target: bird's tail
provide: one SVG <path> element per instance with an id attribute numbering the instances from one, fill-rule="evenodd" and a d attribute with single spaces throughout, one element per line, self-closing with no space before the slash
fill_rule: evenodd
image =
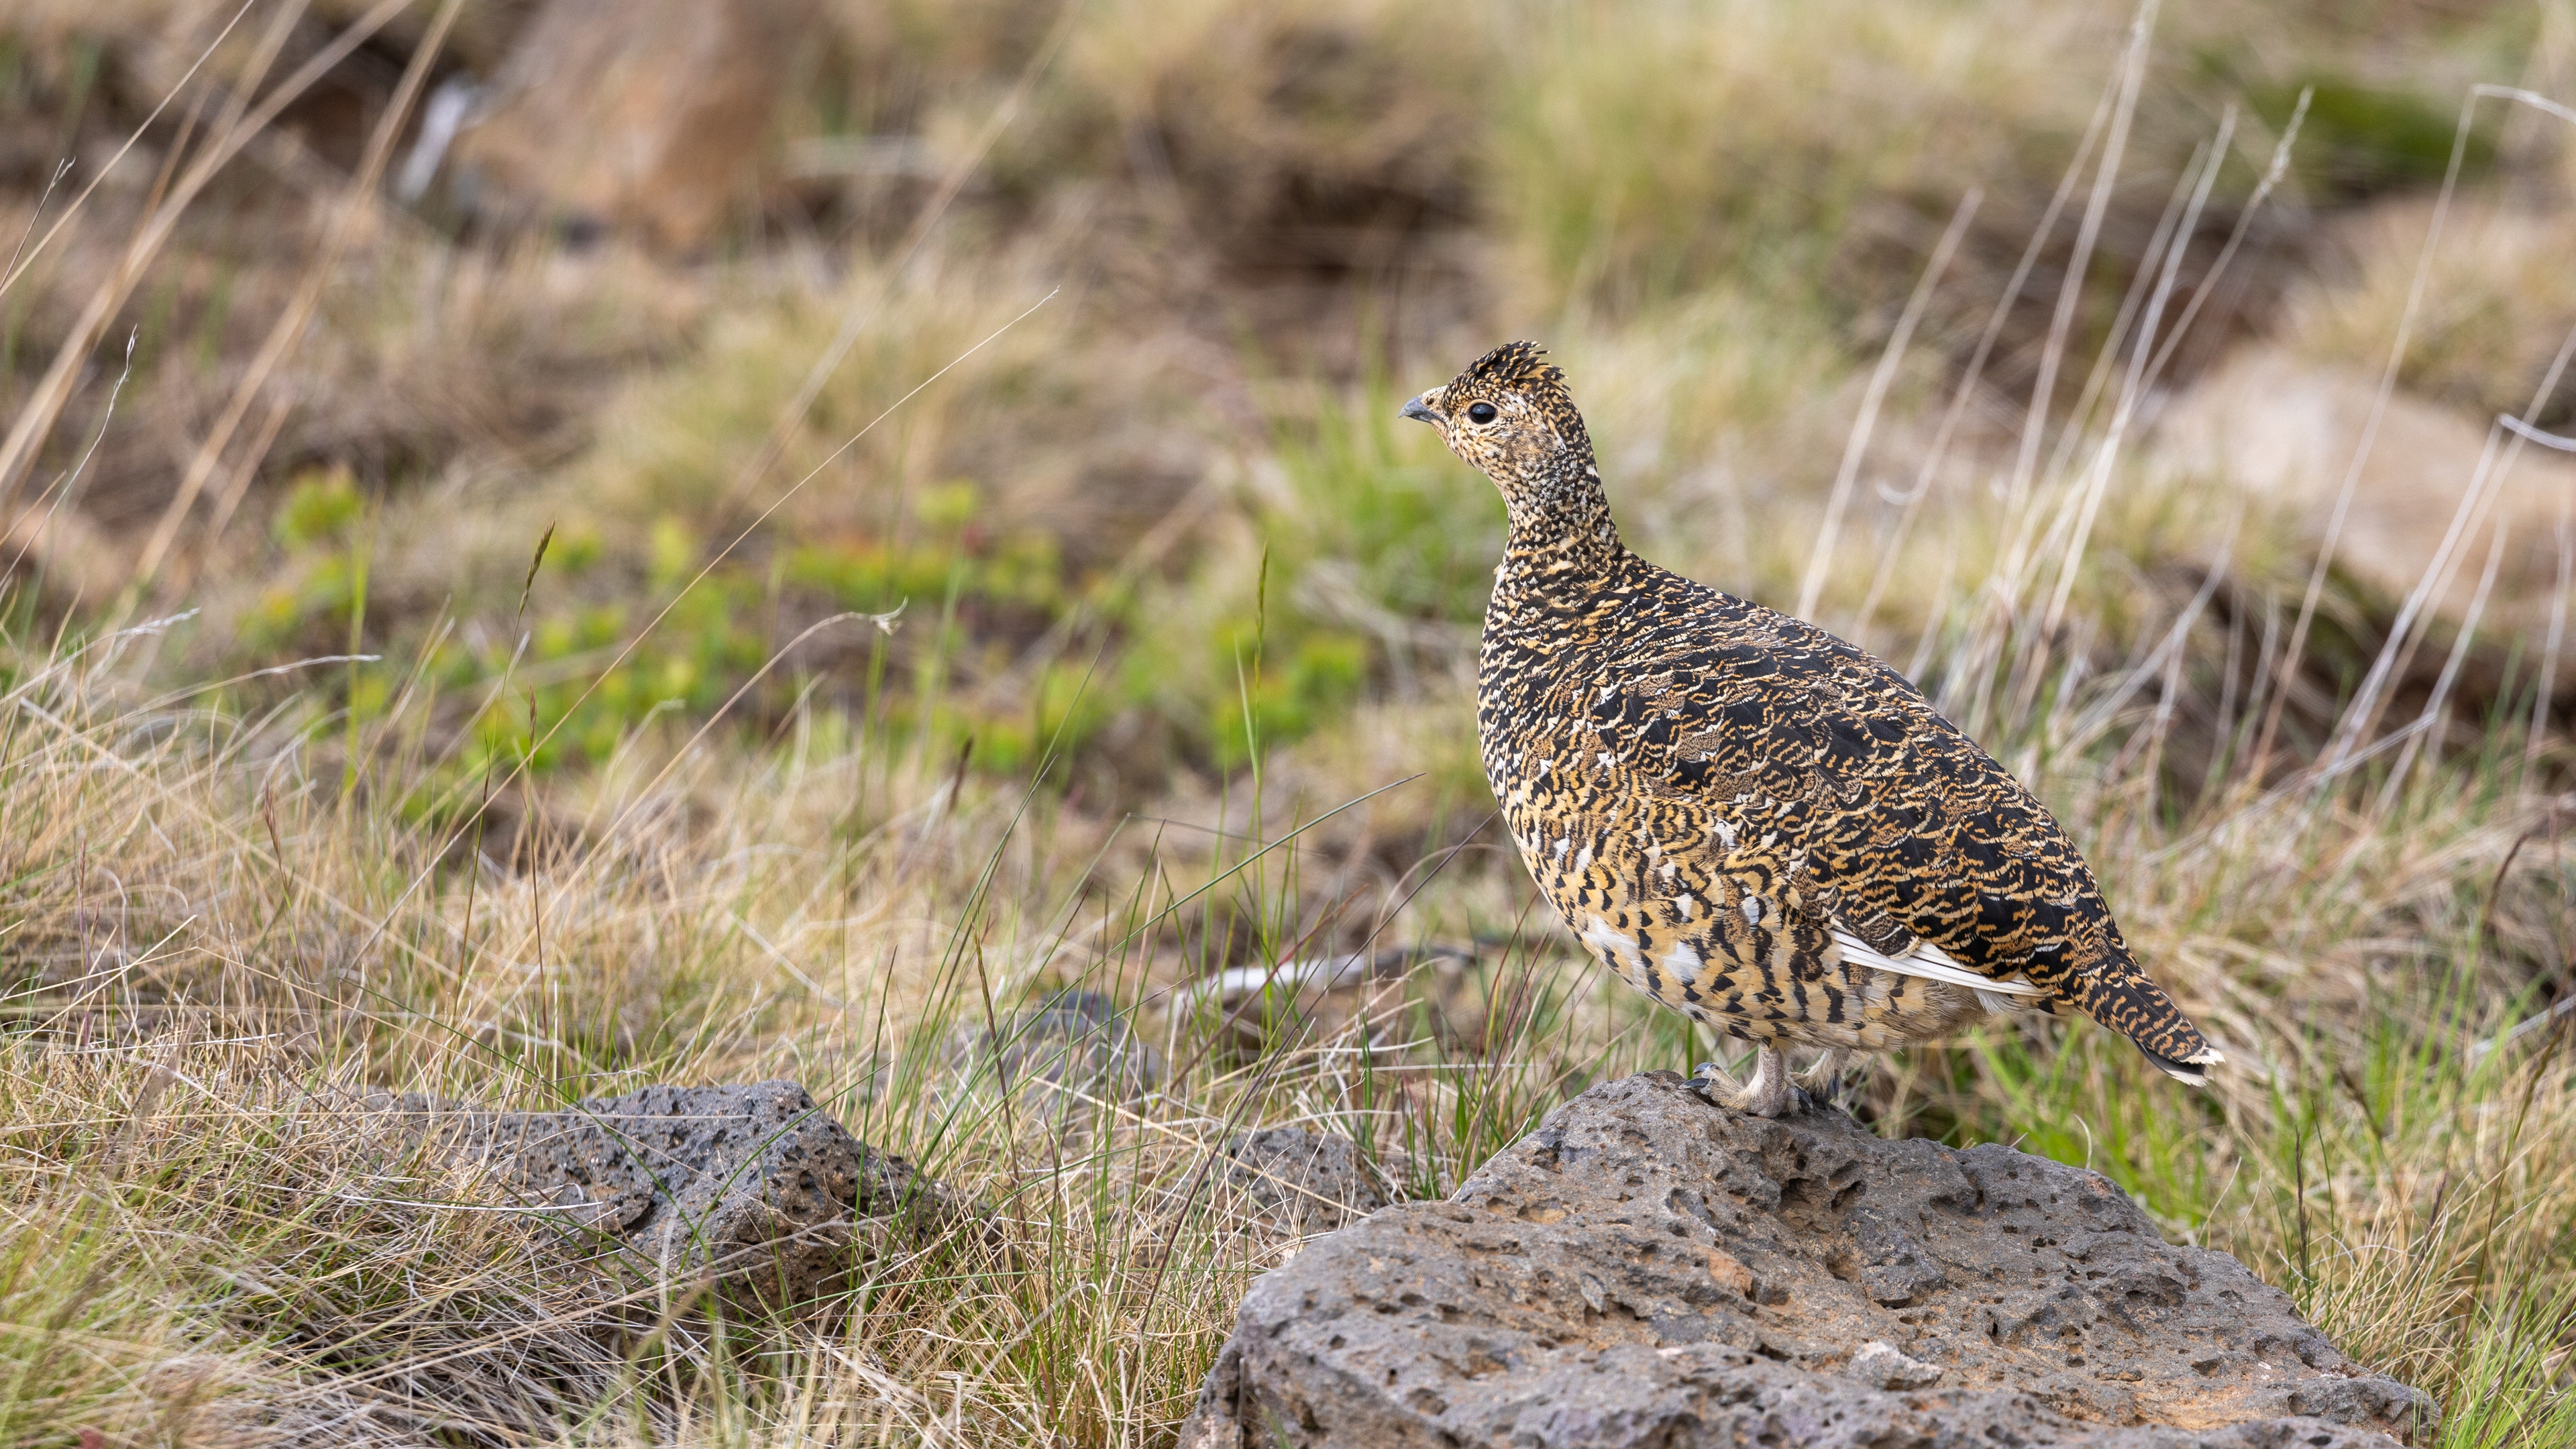
<path id="1" fill-rule="evenodd" d="M 2184 1014 L 2167 993 L 2129 961 L 2115 957 L 2113 968 L 2096 975 L 2084 985 L 2078 1005 L 2099 1023 L 2129 1038 L 2158 1070 L 2194 1088 L 2206 1084 L 2206 1068 L 2224 1063 L 2225 1058 Z"/>
<path id="2" fill-rule="evenodd" d="M 2158 1069 L 2179 1082 L 2195 1088 L 2205 1086 L 2207 1081 L 2206 1067 L 2224 1063 L 2225 1057 L 2214 1047 L 2205 1045 L 2193 1058 L 2181 1059 L 2167 1057 L 2140 1043 L 2139 1050 Z"/>

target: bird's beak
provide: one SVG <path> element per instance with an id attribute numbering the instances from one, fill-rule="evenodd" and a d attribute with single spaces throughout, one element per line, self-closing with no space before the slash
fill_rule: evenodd
<path id="1" fill-rule="evenodd" d="M 1432 424 L 1436 426 L 1442 421 L 1440 415 L 1428 406 L 1424 399 L 1427 394 L 1410 399 L 1401 410 L 1401 417 Z"/>

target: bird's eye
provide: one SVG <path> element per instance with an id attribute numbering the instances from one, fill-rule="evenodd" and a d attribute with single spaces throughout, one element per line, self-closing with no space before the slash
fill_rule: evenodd
<path id="1" fill-rule="evenodd" d="M 1490 403 L 1480 401 L 1473 404 L 1467 409 L 1467 418 L 1478 425 L 1492 423 L 1498 415 L 1497 409 Z"/>

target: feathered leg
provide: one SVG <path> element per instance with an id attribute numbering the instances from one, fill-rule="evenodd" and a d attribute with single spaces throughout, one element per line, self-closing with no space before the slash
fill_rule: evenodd
<path id="1" fill-rule="evenodd" d="M 1806 1070 L 1796 1076 L 1797 1084 L 1814 1100 L 1841 1107 L 1852 1085 L 1846 1075 L 1860 1058 L 1860 1053 L 1841 1048 L 1827 1048 Z"/>

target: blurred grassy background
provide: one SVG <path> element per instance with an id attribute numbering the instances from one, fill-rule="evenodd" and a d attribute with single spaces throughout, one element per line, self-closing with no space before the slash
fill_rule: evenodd
<path id="1" fill-rule="evenodd" d="M 1167 1443 L 1241 1291 L 1295 1236 L 1198 1183 L 1231 1124 L 1298 1120 L 1351 1133 L 1398 1191 L 1438 1193 L 1584 1081 L 1711 1052 L 1581 968 L 1495 833 L 1472 739 L 1472 648 L 1502 520 L 1491 490 L 1394 409 L 1503 337 L 1541 337 L 1573 376 L 1632 545 L 1664 564 L 1843 631 L 1912 673 L 2069 821 L 2153 967 L 2241 1065 L 2187 1099 L 2088 1026 L 2038 1022 L 1883 1063 L 1862 1102 L 1879 1131 L 2014 1142 L 2111 1173 L 2177 1235 L 2238 1251 L 2357 1355 L 2436 1389 L 2445 1446 L 2570 1442 L 2576 1105 L 2566 1054 L 2570 514 L 2576 271 L 2576 9 L 2564 3 L 1509 3 L 1229 0 L 413 0 L 32 2 L 0 21 L 0 545 L 7 547 L 0 904 L 11 1253 L 0 1265 L 0 1424 L 31 1442 L 353 1437 Z M 550 1267 L 499 1300 L 489 1265 L 544 1246 L 416 1163 L 397 1207 L 348 1206 L 388 1152 L 314 1093 L 375 1084 L 511 1103 L 778 1072 L 799 1076 L 866 1135 L 999 1205 L 1018 1246 L 882 1264 L 863 1315 L 784 1320 L 597 1358 L 595 1288 Z M 946 1083 L 955 1031 L 1072 987 L 1130 1005 L 1172 1070 L 1077 1132 Z M 1389 973 L 1223 1014 L 1204 983 L 1225 968 L 1394 951 Z M 489 1252 L 422 1254 L 463 1222 Z M 283 1173 L 329 1211 L 266 1195 Z"/>

